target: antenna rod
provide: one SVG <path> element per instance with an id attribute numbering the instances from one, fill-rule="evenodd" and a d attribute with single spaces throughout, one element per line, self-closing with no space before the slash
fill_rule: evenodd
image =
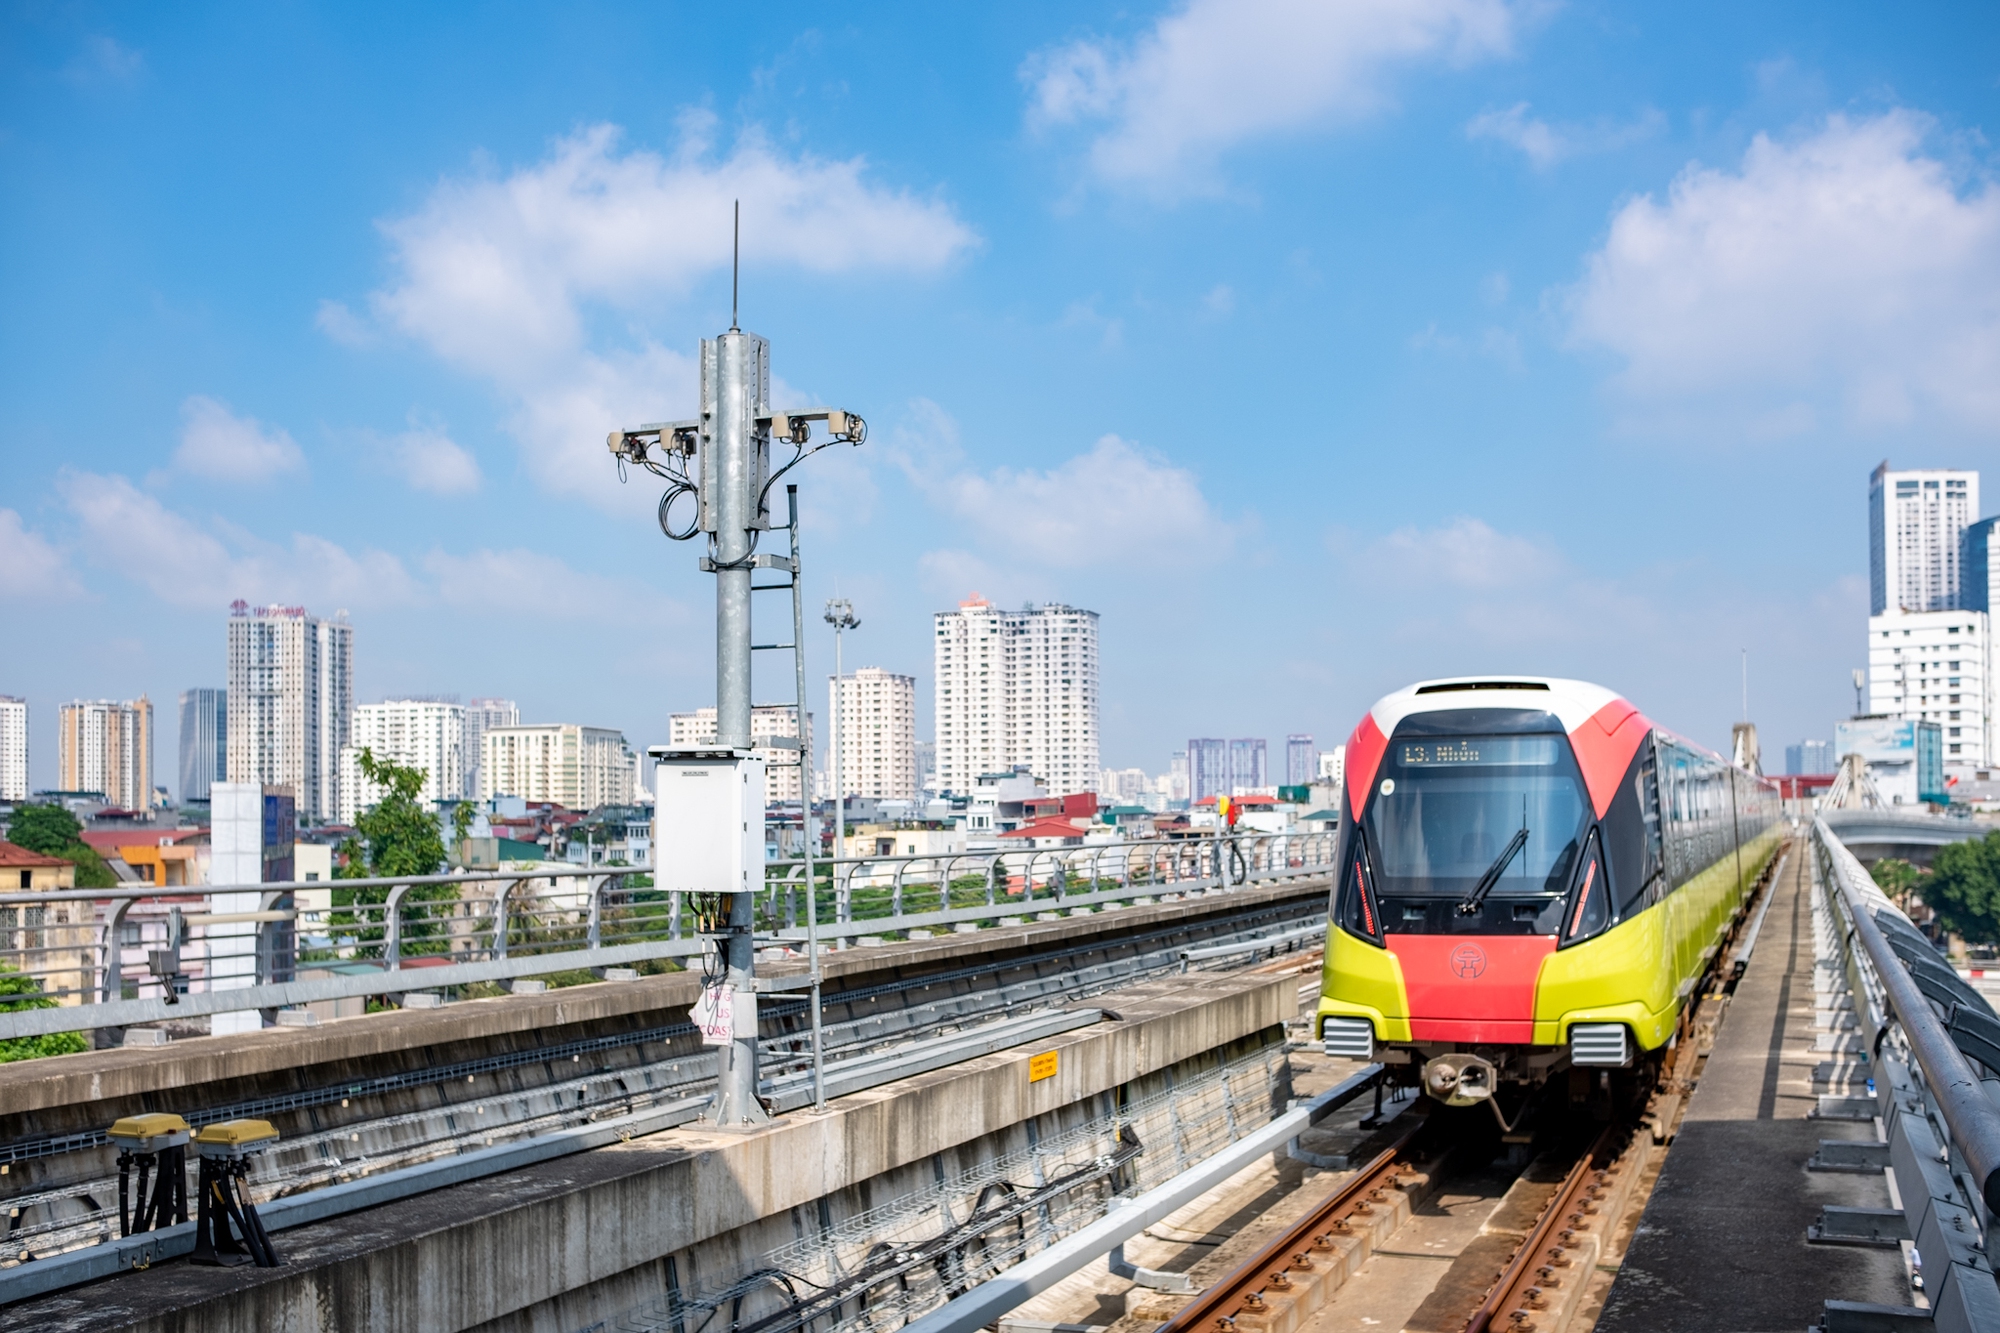
<path id="1" fill-rule="evenodd" d="M 740 199 L 734 202 L 733 248 L 732 261 L 732 331 L 738 331 L 740 327 L 738 315 L 739 297 L 740 249 Z"/>

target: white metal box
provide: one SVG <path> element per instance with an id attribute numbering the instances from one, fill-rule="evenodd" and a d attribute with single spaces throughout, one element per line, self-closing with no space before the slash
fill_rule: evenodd
<path id="1" fill-rule="evenodd" d="M 764 870 L 765 760 L 752 752 L 714 749 L 673 750 L 662 747 L 648 750 L 655 760 L 653 850 L 656 888 L 669 891 L 710 892 L 755 892 L 762 888 Z"/>

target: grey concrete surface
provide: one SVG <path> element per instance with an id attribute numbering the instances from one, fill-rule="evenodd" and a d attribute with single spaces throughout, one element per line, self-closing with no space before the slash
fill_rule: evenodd
<path id="1" fill-rule="evenodd" d="M 38 1112 L 364 1061 L 503 1039 L 604 1025 L 644 1026 L 664 1010 L 686 1009 L 698 994 L 698 975 L 679 972 L 627 982 L 614 982 L 344 1019 L 310 1028 L 274 1028 L 255 1033 L 178 1040 L 165 1047 L 104 1050 L 0 1065 L 0 1133 L 10 1128 L 5 1119 Z M 1015 926 L 825 954 L 822 974 L 831 981 L 945 969 L 984 955 L 1000 959 L 1060 942 L 1071 944 L 1268 905 L 1325 898 L 1328 883 L 1319 879 Z M 778 977 L 804 972 L 802 962 L 759 964 L 759 975 Z M 411 987 L 422 987 L 421 969 L 412 969 Z"/>
<path id="2" fill-rule="evenodd" d="M 1817 1320 L 1828 1298 L 1904 1305 L 1910 1302 L 1900 1251 L 1807 1244 L 1806 1231 L 1826 1203 L 1886 1208 L 1890 1197 L 1882 1176 L 1809 1173 L 1804 1166 L 1820 1139 L 1874 1138 L 1869 1124 L 1805 1118 L 1816 1103 L 1812 1071 L 1825 1056 L 1814 1051 L 1813 946 L 1809 879 L 1803 854 L 1796 846 L 1784 865 L 1755 953 L 1722 1021 L 1711 1054 L 1596 1326 L 1600 1333 L 1795 1333 Z"/>
<path id="3" fill-rule="evenodd" d="M 1141 984 L 1117 994 L 1121 1019 L 839 1100 L 823 1116 L 799 1112 L 747 1133 L 692 1126 L 280 1234 L 281 1269 L 203 1269 L 179 1261 L 0 1310 L 0 1328 L 78 1332 L 115 1329 L 237 1331 L 379 1329 L 394 1333 L 465 1328 L 484 1323 L 526 1329 L 582 1327 L 590 1313 L 656 1281 L 667 1257 L 775 1218 L 833 1194 L 1030 1120 L 1109 1093 L 1133 1080 L 1248 1041 L 1273 1041 L 1298 1008 L 1299 984 L 1293 976 L 1196 974 Z M 1055 1076 L 1030 1082 L 1028 1058 L 1051 1048 L 1060 1054 Z"/>

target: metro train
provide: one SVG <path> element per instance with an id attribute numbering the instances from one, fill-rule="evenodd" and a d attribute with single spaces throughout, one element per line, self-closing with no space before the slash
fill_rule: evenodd
<path id="1" fill-rule="evenodd" d="M 1395 1077 L 1452 1106 L 1491 1101 L 1505 1084 L 1531 1089 L 1568 1070 L 1632 1069 L 1657 1058 L 1673 1039 L 1684 1009 L 1782 836 L 1776 785 L 1656 726 L 1623 698 L 1595 684 L 1554 678 L 1500 677 L 1424 681 L 1380 699 L 1347 741 L 1341 830 L 1317 1023 L 1327 1053 L 1386 1062 Z"/>

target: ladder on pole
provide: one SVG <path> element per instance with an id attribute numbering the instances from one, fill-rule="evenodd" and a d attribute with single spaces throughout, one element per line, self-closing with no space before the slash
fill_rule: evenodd
<path id="1" fill-rule="evenodd" d="M 803 630 L 804 622 L 797 485 L 787 484 L 789 559 L 783 566 L 770 557 L 756 557 L 759 568 L 784 568 L 789 576 L 783 583 L 752 584 L 752 592 L 790 590 L 792 609 L 792 638 L 790 643 L 755 643 L 753 634 L 752 652 L 789 650 L 793 657 L 795 697 L 794 708 L 798 731 L 795 765 L 799 782 L 809 990 L 812 1079 L 815 1110 L 825 1110 L 822 1021 L 821 968 L 817 920 L 811 759 L 814 751 L 809 712 L 806 703 L 806 674 Z"/>

